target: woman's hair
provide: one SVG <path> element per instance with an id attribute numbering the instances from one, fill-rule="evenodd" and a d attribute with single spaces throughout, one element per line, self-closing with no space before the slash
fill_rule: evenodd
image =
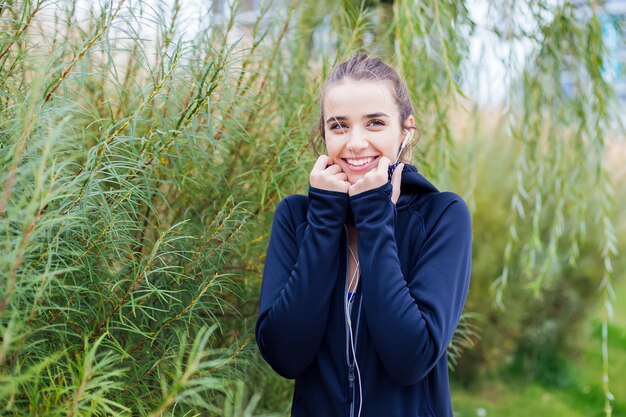
<path id="1" fill-rule="evenodd" d="M 318 124 L 319 134 L 312 135 L 310 142 L 315 153 L 319 155 L 318 145 L 325 140 L 324 117 L 323 113 L 325 94 L 328 88 L 333 84 L 348 79 L 356 81 L 366 80 L 367 81 L 389 81 L 391 85 L 391 92 L 399 112 L 400 118 L 399 122 L 404 130 L 415 129 L 415 127 L 405 125 L 405 121 L 409 115 L 413 114 L 413 109 L 406 84 L 397 71 L 378 58 L 368 56 L 367 54 L 357 53 L 350 59 L 334 67 L 322 88 L 320 98 L 320 115 Z"/>

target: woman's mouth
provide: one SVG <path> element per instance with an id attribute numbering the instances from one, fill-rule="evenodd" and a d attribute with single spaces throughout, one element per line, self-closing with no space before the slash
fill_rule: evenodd
<path id="1" fill-rule="evenodd" d="M 368 170 L 377 162 L 379 158 L 378 156 L 374 157 L 370 156 L 371 157 L 353 158 L 343 158 L 343 160 L 351 171 L 361 171 Z"/>

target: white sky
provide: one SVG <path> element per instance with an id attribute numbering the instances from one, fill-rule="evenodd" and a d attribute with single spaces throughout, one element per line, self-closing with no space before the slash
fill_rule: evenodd
<path id="1" fill-rule="evenodd" d="M 511 80 L 516 79 L 524 68 L 525 59 L 532 50 L 534 44 L 529 40 L 505 42 L 492 32 L 489 27 L 490 23 L 501 17 L 502 13 L 494 15 L 494 10 L 490 9 L 489 1 L 481 0 L 468 0 L 471 18 L 476 24 L 475 32 L 470 41 L 470 56 L 465 68 L 467 76 L 465 80 L 467 94 L 471 94 L 474 99 L 482 104 L 496 104 L 505 99 L 507 90 Z M 520 25 L 528 30 L 533 29 L 533 22 L 524 10 L 511 11 L 510 19 L 515 19 L 515 24 Z"/>
<path id="2" fill-rule="evenodd" d="M 497 21 L 500 26 L 510 21 L 515 26 L 521 26 L 528 30 L 532 30 L 533 21 L 523 1 L 501 0 L 467 0 L 472 20 L 477 24 L 474 34 L 470 40 L 469 58 L 464 67 L 465 76 L 463 89 L 475 100 L 482 104 L 498 104 L 507 97 L 506 91 L 511 80 L 517 79 L 525 63 L 525 58 L 535 47 L 530 40 L 505 42 L 491 31 L 492 22 Z M 210 0 L 180 0 L 181 6 L 179 21 L 179 30 L 187 33 L 186 38 L 190 38 L 198 32 L 199 28 L 206 26 L 210 17 L 208 11 L 214 2 Z M 146 23 L 136 28 L 144 39 L 154 39 L 156 35 L 154 28 L 157 23 L 150 20 L 169 21 L 174 0 L 126 0 L 126 6 L 136 9 L 139 2 L 151 11 L 144 12 Z M 78 0 L 76 9 L 86 11 L 95 4 L 103 4 L 106 0 Z M 256 12 L 238 14 L 238 20 L 254 21 Z M 233 41 L 244 34 L 235 28 L 232 35 Z M 236 1 L 249 4 L 252 0 L 223 0 L 224 4 Z M 493 8 L 496 2 L 500 11 L 496 12 Z M 280 3 L 284 0 L 273 0 L 274 4 Z M 226 5 L 222 8 L 227 12 L 230 6 Z M 555 4 L 565 0 L 552 0 Z M 270 15 L 276 18 L 281 18 L 275 13 Z M 509 15 L 502 14 L 509 9 Z M 85 13 L 78 12 L 79 17 Z"/>

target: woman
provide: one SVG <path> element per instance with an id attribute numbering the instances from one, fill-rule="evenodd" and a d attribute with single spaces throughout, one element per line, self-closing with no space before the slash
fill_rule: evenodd
<path id="1" fill-rule="evenodd" d="M 409 164 L 399 163 L 389 181 L 388 171 L 393 162 L 407 154 L 415 126 L 406 85 L 394 70 L 380 60 L 361 54 L 339 65 L 333 70 L 322 91 L 320 130 L 327 154 L 319 156 L 311 172 L 308 197 L 295 195 L 285 198 L 276 209 L 264 270 L 256 337 L 261 354 L 278 374 L 296 379 L 291 416 L 396 416 L 445 417 L 452 416 L 448 377 L 447 347 L 454 333 L 466 299 L 471 269 L 471 223 L 466 205 L 457 194 L 439 191 Z"/>

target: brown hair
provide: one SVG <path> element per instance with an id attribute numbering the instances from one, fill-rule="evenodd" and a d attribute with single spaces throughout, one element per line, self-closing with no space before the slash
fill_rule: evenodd
<path id="1" fill-rule="evenodd" d="M 415 129 L 415 127 L 405 125 L 405 120 L 413 113 L 413 109 L 406 84 L 397 71 L 378 58 L 371 57 L 363 53 L 357 53 L 350 59 L 334 67 L 322 88 L 320 96 L 320 115 L 317 128 L 319 131 L 319 135 L 312 135 L 310 142 L 315 153 L 319 155 L 318 145 L 325 140 L 324 117 L 323 110 L 325 93 L 329 86 L 345 79 L 359 80 L 390 81 L 392 88 L 392 93 L 395 103 L 399 110 L 400 116 L 399 122 L 403 129 Z M 407 145 L 403 154 L 410 148 Z"/>

